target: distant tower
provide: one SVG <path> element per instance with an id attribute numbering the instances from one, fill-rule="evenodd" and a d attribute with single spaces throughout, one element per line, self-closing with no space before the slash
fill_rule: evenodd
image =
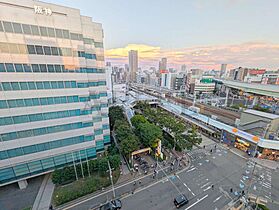
<path id="1" fill-rule="evenodd" d="M 138 51 L 132 50 L 130 51 L 129 52 L 129 68 L 130 78 L 130 82 L 136 82 L 136 73 L 138 69 Z"/>
<path id="2" fill-rule="evenodd" d="M 168 70 L 167 69 L 167 58 L 162 58 L 160 62 L 159 60 L 159 72 L 164 71 Z"/>
<path id="3" fill-rule="evenodd" d="M 221 64 L 220 77 L 220 78 L 224 78 L 228 75 L 225 74 L 227 74 L 226 70 L 227 66 L 227 64 Z"/>
<path id="4" fill-rule="evenodd" d="M 186 66 L 184 63 L 181 67 L 181 72 L 186 74 L 187 73 Z"/>

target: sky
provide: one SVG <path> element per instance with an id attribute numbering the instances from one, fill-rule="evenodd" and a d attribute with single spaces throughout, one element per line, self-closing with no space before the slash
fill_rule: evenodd
<path id="1" fill-rule="evenodd" d="M 47 2 L 73 7 L 81 10 L 81 14 L 92 17 L 94 21 L 102 23 L 104 31 L 104 41 L 106 61 L 110 61 L 114 65 L 122 65 L 128 62 L 128 51 L 132 49 L 139 51 L 139 64 L 142 68 L 153 66 L 158 67 L 158 63 L 161 57 L 168 57 L 168 67 L 180 68 L 180 65 L 185 64 L 189 68 L 219 69 L 221 63 L 227 63 L 230 68 L 242 66 L 247 67 L 265 68 L 273 70 L 279 68 L 279 0 L 97 0 L 43 0 Z"/>

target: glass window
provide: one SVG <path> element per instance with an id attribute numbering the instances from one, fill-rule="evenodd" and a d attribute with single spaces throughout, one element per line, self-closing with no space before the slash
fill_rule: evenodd
<path id="1" fill-rule="evenodd" d="M 51 89 L 51 87 L 50 82 L 46 82 L 48 81 L 44 82 L 43 81 L 44 89 Z"/>
<path id="2" fill-rule="evenodd" d="M 55 97 L 54 100 L 55 104 L 61 104 L 61 100 L 60 97 Z"/>
<path id="3" fill-rule="evenodd" d="M 61 72 L 61 66 L 59 65 L 54 65 L 55 69 L 55 72 Z"/>
<path id="4" fill-rule="evenodd" d="M 17 148 L 15 149 L 7 150 L 8 154 L 8 155 L 10 158 L 23 155 L 23 152 L 21 148 Z M 22 173 L 21 173 L 17 170 L 15 170 L 16 175 L 22 175 Z"/>
<path id="5" fill-rule="evenodd" d="M 39 27 L 41 36 L 48 36 L 46 27 L 43 27 L 41 26 Z"/>
<path id="6" fill-rule="evenodd" d="M 28 82 L 28 89 L 31 90 L 35 90 L 36 88 L 35 83 L 33 82 Z"/>
<path id="7" fill-rule="evenodd" d="M 51 50 L 49 46 L 43 46 L 45 55 L 51 55 Z"/>
<path id="8" fill-rule="evenodd" d="M 33 106 L 33 104 L 32 99 L 24 99 L 24 102 L 26 106 Z"/>
<path id="9" fill-rule="evenodd" d="M 10 53 L 14 54 L 18 54 L 19 52 L 18 47 L 17 46 L 19 45 L 10 43 L 8 44 L 10 52 Z"/>
<path id="10" fill-rule="evenodd" d="M 40 72 L 47 72 L 47 69 L 46 64 L 41 64 L 39 65 L 40 69 Z"/>
<path id="11" fill-rule="evenodd" d="M 53 55 L 59 55 L 58 52 L 58 51 L 57 47 L 51 47 L 52 56 Z"/>
<path id="12" fill-rule="evenodd" d="M 15 33 L 24 33 L 22 31 L 21 24 L 17 23 L 12 23 L 13 27 Z"/>
<path id="13" fill-rule="evenodd" d="M 35 44 L 35 49 L 37 54 L 39 55 L 43 55 L 43 50 L 42 46 L 36 45 Z"/>
<path id="14" fill-rule="evenodd" d="M 8 108 L 8 105 L 6 101 L 2 100 L 0 100 L 0 109 L 3 109 Z"/>
<path id="15" fill-rule="evenodd" d="M 31 66 L 28 64 L 23 64 L 24 70 L 24 72 L 33 72 L 31 70 Z"/>
<path id="16" fill-rule="evenodd" d="M 30 145 L 32 146 L 27 146 L 23 147 L 23 150 L 24 154 L 29 154 L 37 152 L 36 146 L 34 145 Z"/>
<path id="17" fill-rule="evenodd" d="M 40 98 L 40 101 L 41 105 L 48 105 L 48 102 L 46 98 Z"/>
<path id="18" fill-rule="evenodd" d="M 62 56 L 62 51 L 60 47 L 58 47 L 58 55 L 61 56 Z"/>
<path id="19" fill-rule="evenodd" d="M 24 107 L 25 106 L 24 101 L 23 99 L 18 99 L 16 100 L 17 106 L 18 107 Z"/>
<path id="20" fill-rule="evenodd" d="M 79 40 L 78 34 L 74 33 L 70 33 L 70 36 L 72 40 Z"/>
<path id="21" fill-rule="evenodd" d="M 11 63 L 6 63 L 5 65 L 7 72 L 15 72 L 14 65 Z"/>
<path id="22" fill-rule="evenodd" d="M 67 99 L 65 95 L 64 97 L 61 97 L 61 102 L 63 103 L 67 103 Z"/>
<path id="23" fill-rule="evenodd" d="M 65 88 L 71 88 L 71 82 L 70 81 L 66 81 L 65 84 Z"/>
<path id="24" fill-rule="evenodd" d="M 59 81 L 58 84 L 58 88 L 64 88 L 64 85 L 62 81 Z"/>
<path id="25" fill-rule="evenodd" d="M 0 154 L 0 160 L 7 159 L 8 157 L 7 151 L 1 151 Z M 3 176 L 2 172 L 1 175 L 2 176 Z M 2 171 L 2 170 L 1 169 L 1 171 Z"/>
<path id="26" fill-rule="evenodd" d="M 20 90 L 20 87 L 18 82 L 11 82 L 12 89 L 15 90 Z"/>
<path id="27" fill-rule="evenodd" d="M 17 72 L 23 72 L 23 65 L 21 64 L 15 64 L 16 73 Z"/>
<path id="28" fill-rule="evenodd" d="M 0 20 L 0 31 L 3 32 L 4 30 L 3 25 L 2 27 L 2 22 Z"/>
<path id="29" fill-rule="evenodd" d="M 40 35 L 38 26 L 32 25 L 31 26 L 31 30 L 33 35 Z"/>
<path id="30" fill-rule="evenodd" d="M 37 89 L 44 89 L 43 86 L 43 82 L 36 82 Z"/>
<path id="31" fill-rule="evenodd" d="M 9 108 L 13 108 L 17 107 L 16 100 L 8 100 L 8 102 Z"/>
<path id="32" fill-rule="evenodd" d="M 55 33 L 54 28 L 47 28 L 48 33 L 49 37 L 55 37 Z"/>
<path id="33" fill-rule="evenodd" d="M 34 45 L 27 45 L 27 49 L 29 54 L 36 54 Z"/>
<path id="34" fill-rule="evenodd" d="M 40 104 L 39 99 L 37 98 L 33 98 L 32 101 L 34 106 L 39 106 Z"/>
<path id="35" fill-rule="evenodd" d="M 72 88 L 76 88 L 77 86 L 76 82 L 74 81 L 72 81 L 71 84 Z"/>
<path id="36" fill-rule="evenodd" d="M 55 29 L 57 39 L 58 38 L 63 38 L 62 30 L 60 29 Z"/>
<path id="37" fill-rule="evenodd" d="M 21 82 L 19 83 L 21 90 L 28 90 L 28 86 L 26 82 Z"/>
<path id="38" fill-rule="evenodd" d="M 6 66 L 2 63 L 0 63 L 0 72 L 6 72 L 5 67 Z"/>
<path id="39" fill-rule="evenodd" d="M 40 72 L 39 67 L 39 65 L 37 64 L 31 64 L 32 68 L 32 71 L 35 72 Z"/>
<path id="40" fill-rule="evenodd" d="M 47 99 L 48 101 L 48 103 L 49 105 L 54 104 L 54 100 L 53 97 L 51 97 Z"/>
<path id="41" fill-rule="evenodd" d="M 48 72 L 54 72 L 54 66 L 51 64 L 47 64 Z"/>
<path id="42" fill-rule="evenodd" d="M 66 30 L 61 31 L 63 32 L 63 36 L 65 39 L 69 39 L 69 32 L 70 31 Z"/>
<path id="43" fill-rule="evenodd" d="M 5 32 L 11 32 L 12 34 L 13 30 L 11 22 L 9 22 L 3 21 L 3 25 L 5 30 Z"/>
<path id="44" fill-rule="evenodd" d="M 58 83 L 54 81 L 51 82 L 52 89 L 57 89 L 58 87 Z"/>
<path id="45" fill-rule="evenodd" d="M 31 30 L 30 25 L 24 24 L 22 24 L 23 32 L 25 34 L 31 34 Z"/>

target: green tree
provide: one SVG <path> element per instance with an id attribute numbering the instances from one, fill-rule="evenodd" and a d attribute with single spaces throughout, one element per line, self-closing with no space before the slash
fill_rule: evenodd
<path id="1" fill-rule="evenodd" d="M 111 167 L 115 169 L 119 167 L 121 161 L 120 160 L 120 156 L 118 155 L 114 155 L 112 156 L 108 156 L 108 157 Z"/>
<path id="2" fill-rule="evenodd" d="M 150 123 L 146 122 L 148 123 L 143 123 L 139 125 L 138 130 L 139 135 L 141 139 L 143 145 L 146 146 L 152 147 L 156 142 L 158 139 L 162 139 L 162 130 L 157 126 L 151 123 Z"/>
<path id="3" fill-rule="evenodd" d="M 132 152 L 138 149 L 139 149 L 139 143 L 138 138 L 134 135 L 129 135 L 129 136 L 121 141 L 120 145 L 120 149 L 123 154 L 127 157 L 129 157 L 131 153 Z"/>
<path id="4" fill-rule="evenodd" d="M 196 129 L 193 125 L 192 129 L 188 130 L 188 132 L 186 136 L 186 141 L 192 145 L 193 147 L 193 145 L 197 145 L 201 143 L 202 141 L 202 137 L 201 139 L 200 134 L 199 136 Z"/>
<path id="5" fill-rule="evenodd" d="M 124 124 L 118 126 L 116 130 L 115 131 L 116 136 L 118 141 L 120 142 L 127 138 L 128 136 L 133 135 L 133 133 L 129 125 L 124 123 Z"/>
<path id="6" fill-rule="evenodd" d="M 137 129 L 140 124 L 142 123 L 146 123 L 147 122 L 146 118 L 142 115 L 136 114 L 138 115 L 136 115 L 131 118 L 131 122 L 133 126 Z"/>
<path id="7" fill-rule="evenodd" d="M 113 128 L 116 120 L 126 119 L 125 118 L 125 116 L 123 110 L 120 106 L 114 106 L 109 108 L 109 112 L 110 126 L 112 130 Z"/>

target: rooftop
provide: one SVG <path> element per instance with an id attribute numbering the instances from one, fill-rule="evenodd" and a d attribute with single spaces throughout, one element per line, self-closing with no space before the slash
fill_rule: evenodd
<path id="1" fill-rule="evenodd" d="M 271 119 L 275 119 L 279 118 L 279 115 L 274 114 L 265 112 L 263 112 L 251 109 L 248 109 L 243 112 L 246 113 L 247 113 L 255 115 L 266 118 Z"/>

